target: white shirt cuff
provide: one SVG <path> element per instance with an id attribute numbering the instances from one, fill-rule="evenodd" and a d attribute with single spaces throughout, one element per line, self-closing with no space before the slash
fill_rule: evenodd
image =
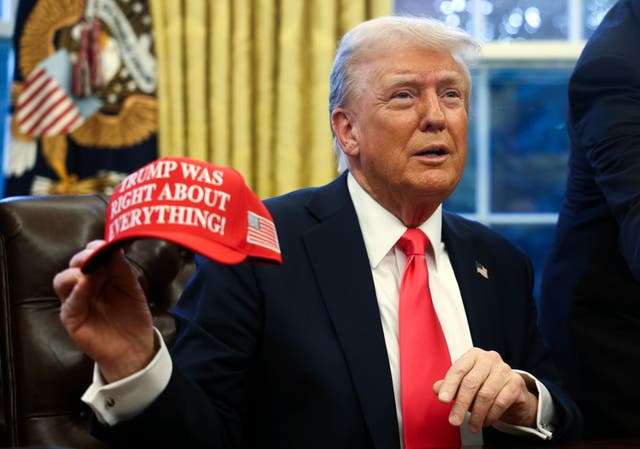
<path id="1" fill-rule="evenodd" d="M 99 421 L 105 424 L 112 425 L 137 415 L 152 403 L 161 393 L 168 383 L 172 372 L 172 362 L 167 348 L 159 331 L 155 329 L 156 337 L 160 343 L 160 348 L 150 363 L 143 369 L 127 377 L 109 384 L 105 383 L 99 371 L 98 365 L 94 363 L 93 381 L 81 398 L 83 402 L 90 406 Z"/>
<path id="2" fill-rule="evenodd" d="M 520 370 L 513 370 L 525 378 L 527 385 L 535 386 L 538 393 L 538 406 L 536 420 L 536 428 L 532 428 L 528 427 L 509 424 L 499 421 L 493 424 L 493 427 L 503 432 L 516 435 L 520 435 L 529 434 L 534 435 L 544 440 L 550 440 L 553 435 L 554 427 L 552 423 L 555 422 L 556 413 L 554 404 L 550 393 L 546 387 L 534 377 L 528 373 Z"/>

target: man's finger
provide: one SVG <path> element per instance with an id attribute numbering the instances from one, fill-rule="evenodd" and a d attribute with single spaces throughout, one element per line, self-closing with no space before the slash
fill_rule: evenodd
<path id="1" fill-rule="evenodd" d="M 473 405 L 470 409 L 471 413 L 469 420 L 469 430 L 473 432 L 479 432 L 485 423 L 488 413 L 495 407 L 496 414 L 500 408 L 503 408 L 501 415 L 512 402 L 507 405 L 503 404 L 512 398 L 507 392 L 503 392 L 509 382 L 511 375 L 510 368 L 501 359 L 492 361 L 491 370 L 478 391 L 477 391 Z"/>
<path id="2" fill-rule="evenodd" d="M 522 391 L 521 386 L 515 382 L 511 381 L 504 386 L 494 400 L 490 408 L 487 412 L 483 421 L 483 426 L 489 426 L 501 418 L 504 414 L 515 402 L 521 393 Z"/>
<path id="3" fill-rule="evenodd" d="M 70 294 L 77 282 L 78 278 L 78 269 L 67 269 L 63 271 L 58 273 L 54 277 L 53 282 L 53 286 L 54 290 L 61 300 L 64 301 Z"/>
<path id="4" fill-rule="evenodd" d="M 449 418 L 449 422 L 454 425 L 461 425 L 464 419 L 465 414 L 469 411 L 478 399 L 477 394 L 482 389 L 486 379 L 489 375 L 491 367 L 487 361 L 482 359 L 477 359 L 473 367 L 461 380 Z"/>
<path id="5" fill-rule="evenodd" d="M 90 248 L 86 248 L 73 255 L 69 263 L 69 267 L 76 268 L 80 268 L 88 257 L 93 254 L 95 250 Z"/>
<path id="6" fill-rule="evenodd" d="M 438 397 L 441 402 L 448 402 L 455 398 L 449 417 L 449 422 L 453 425 L 458 426 L 462 424 L 466 413 L 469 409 L 475 398 L 475 394 L 482 384 L 489 372 L 490 366 L 483 357 L 484 351 L 474 348 L 467 352 L 455 362 L 446 374 L 439 392 Z"/>
<path id="7" fill-rule="evenodd" d="M 439 387 L 438 398 L 442 403 L 447 403 L 455 399 L 461 382 L 464 377 L 474 366 L 476 357 L 475 356 L 472 349 L 454 362 L 445 375 L 444 379 L 438 382 L 442 382 Z"/>

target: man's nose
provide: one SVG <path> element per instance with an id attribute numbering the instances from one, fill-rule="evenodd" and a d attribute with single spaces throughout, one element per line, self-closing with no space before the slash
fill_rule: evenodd
<path id="1" fill-rule="evenodd" d="M 445 125 L 445 114 L 439 97 L 436 92 L 426 94 L 420 105 L 420 129 L 424 131 L 435 131 L 444 129 Z"/>

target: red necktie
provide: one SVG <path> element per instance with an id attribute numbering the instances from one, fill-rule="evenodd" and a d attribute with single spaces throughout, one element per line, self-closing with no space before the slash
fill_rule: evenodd
<path id="1" fill-rule="evenodd" d="M 398 246 L 407 254 L 407 262 L 400 288 L 399 317 L 399 336 L 402 416 L 405 449 L 417 449 L 443 447 L 459 447 L 461 443 L 459 429 L 449 424 L 448 420 L 451 404 L 440 403 L 433 391 L 433 385 L 436 380 L 443 378 L 451 363 L 448 347 L 437 316 L 434 309 L 429 288 L 428 273 L 425 256 L 425 248 L 430 244 L 426 235 L 419 229 L 409 228 L 398 241 Z"/>

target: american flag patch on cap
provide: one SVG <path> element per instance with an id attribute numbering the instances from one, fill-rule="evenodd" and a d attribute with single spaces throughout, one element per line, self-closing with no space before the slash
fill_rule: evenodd
<path id="1" fill-rule="evenodd" d="M 248 219 L 247 242 L 278 252 L 280 251 L 276 230 L 273 222 L 268 219 L 249 211 L 248 212 Z"/>

